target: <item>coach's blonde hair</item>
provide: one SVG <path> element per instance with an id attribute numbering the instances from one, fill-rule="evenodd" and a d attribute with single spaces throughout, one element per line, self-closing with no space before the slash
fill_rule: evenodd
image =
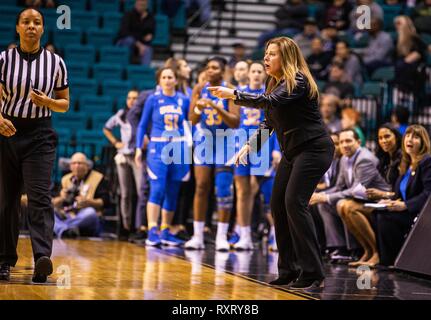
<path id="1" fill-rule="evenodd" d="M 303 76 L 307 78 L 310 88 L 309 96 L 312 98 L 317 98 L 319 94 L 317 85 L 310 72 L 307 64 L 297 44 L 291 39 L 287 37 L 279 37 L 268 40 L 265 52 L 271 44 L 276 44 L 279 48 L 281 59 L 281 66 L 284 79 L 286 83 L 287 90 L 289 94 L 293 91 L 297 84 L 295 78 L 298 72 L 302 73 Z M 270 75 L 267 80 L 267 92 L 271 92 L 278 84 L 277 80 Z"/>

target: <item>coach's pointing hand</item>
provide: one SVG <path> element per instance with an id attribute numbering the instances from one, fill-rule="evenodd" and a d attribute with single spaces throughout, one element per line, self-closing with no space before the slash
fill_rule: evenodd
<path id="1" fill-rule="evenodd" d="M 208 87 L 209 92 L 210 91 L 213 96 L 224 99 L 235 99 L 234 89 L 229 88 L 221 86 L 215 86 L 211 87 Z"/>

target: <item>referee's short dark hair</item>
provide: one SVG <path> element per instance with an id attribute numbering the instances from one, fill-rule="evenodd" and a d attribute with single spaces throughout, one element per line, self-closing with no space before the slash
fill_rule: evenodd
<path id="1" fill-rule="evenodd" d="M 28 8 L 24 8 L 17 14 L 16 19 L 16 25 L 20 24 L 19 23 L 19 20 L 21 16 L 22 13 L 26 11 L 31 9 L 36 11 L 41 15 L 42 19 L 42 23 L 43 27 L 45 25 L 44 21 L 45 22 L 43 13 L 37 8 L 33 7 L 26 7 Z"/>
<path id="2" fill-rule="evenodd" d="M 341 134 L 341 133 L 346 132 L 352 132 L 355 140 L 360 141 L 360 138 L 357 132 L 353 129 L 344 129 L 340 131 L 339 130 L 338 136 L 342 135 Z"/>

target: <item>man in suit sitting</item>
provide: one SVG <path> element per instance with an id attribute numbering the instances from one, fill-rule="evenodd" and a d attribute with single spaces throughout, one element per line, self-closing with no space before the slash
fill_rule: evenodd
<path id="1" fill-rule="evenodd" d="M 381 190 L 389 190 L 389 187 L 379 173 L 377 169 L 378 159 L 367 149 L 360 146 L 361 142 L 357 133 L 351 129 L 341 130 L 339 137 L 339 142 L 342 155 L 337 181 L 335 186 L 322 192 L 318 192 L 314 193 L 309 204 L 314 204 L 319 203 L 318 208 L 324 222 L 327 244 L 327 248 L 339 249 L 332 256 L 332 260 L 350 260 L 347 248 L 351 250 L 358 248 L 354 240 L 347 231 L 339 215 L 342 211 L 340 205 L 344 202 L 340 200 L 362 197 L 366 199 L 365 192 L 365 188 L 377 188 Z"/>

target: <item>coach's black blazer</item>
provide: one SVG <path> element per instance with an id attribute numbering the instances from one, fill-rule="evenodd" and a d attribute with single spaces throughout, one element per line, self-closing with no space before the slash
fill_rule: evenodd
<path id="1" fill-rule="evenodd" d="M 275 89 L 271 93 L 259 95 L 236 91 L 236 99 L 233 101 L 238 105 L 263 109 L 265 113 L 265 121 L 262 122 L 251 141 L 257 138 L 259 147 L 263 129 L 275 130 L 280 146 L 281 151 L 288 157 L 295 153 L 295 150 L 305 145 L 311 140 L 328 135 L 319 110 L 317 98 L 309 98 L 310 89 L 308 81 L 301 73 L 297 73 L 296 78 L 297 85 L 290 94 L 287 91 L 286 84 L 283 79 Z"/>

